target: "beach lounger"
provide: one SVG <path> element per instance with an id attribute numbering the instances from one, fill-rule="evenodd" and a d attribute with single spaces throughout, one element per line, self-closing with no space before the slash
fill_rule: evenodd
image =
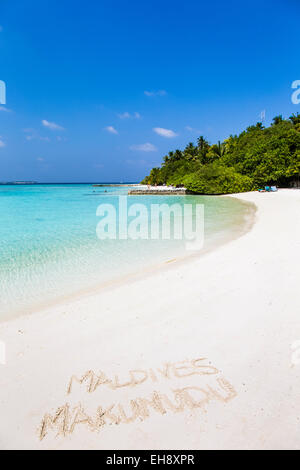
<path id="1" fill-rule="evenodd" d="M 275 186 L 271 186 L 271 191 L 273 192 L 277 192 L 278 190 L 279 189 Z"/>

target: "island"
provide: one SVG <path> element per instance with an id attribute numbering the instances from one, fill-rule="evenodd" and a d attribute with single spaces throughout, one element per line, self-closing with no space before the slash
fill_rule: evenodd
<path id="1" fill-rule="evenodd" d="M 284 119 L 281 115 L 274 118 L 270 126 L 266 127 L 260 122 L 249 127 L 238 135 L 231 135 L 225 140 L 211 145 L 202 135 L 198 138 L 197 145 L 190 143 L 182 150 L 170 151 L 164 158 L 161 167 L 153 168 L 148 176 L 141 183 L 152 186 L 170 185 L 176 187 L 184 187 L 189 192 L 197 194 L 208 194 L 212 195 L 248 192 L 263 188 L 267 185 L 276 185 L 282 187 L 300 187 L 300 113 L 294 114 L 288 119 Z"/>

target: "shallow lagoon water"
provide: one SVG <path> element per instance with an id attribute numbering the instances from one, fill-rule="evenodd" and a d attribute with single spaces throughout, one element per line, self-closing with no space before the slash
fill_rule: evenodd
<path id="1" fill-rule="evenodd" d="M 91 185 L 49 185 L 15 186 L 0 186 L 0 320 L 5 320 L 17 315 L 34 311 L 42 304 L 47 304 L 79 292 L 95 288 L 106 282 L 173 259 L 191 255 L 186 249 L 186 240 L 134 240 L 130 239 L 124 240 L 114 239 L 98 240 L 96 229 L 100 219 L 96 214 L 99 204 L 112 204 L 118 212 L 119 195 L 127 195 L 128 187 L 101 187 L 95 188 Z M 251 215 L 251 207 L 231 197 L 187 196 L 129 196 L 128 205 L 136 203 L 144 204 L 150 210 L 151 204 L 169 204 L 204 204 L 205 212 L 205 238 L 204 249 L 210 249 L 235 237 L 242 233 Z"/>

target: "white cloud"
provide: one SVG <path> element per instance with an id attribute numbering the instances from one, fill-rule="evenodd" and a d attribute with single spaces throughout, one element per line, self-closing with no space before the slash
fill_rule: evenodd
<path id="1" fill-rule="evenodd" d="M 110 133 L 114 134 L 118 134 L 118 131 L 112 126 L 109 126 L 105 127 L 105 130 Z"/>
<path id="2" fill-rule="evenodd" d="M 144 91 L 144 94 L 149 97 L 160 96 L 166 96 L 167 94 L 168 93 L 164 90 L 159 90 L 157 91 Z"/>
<path id="3" fill-rule="evenodd" d="M 61 131 L 65 129 L 61 126 L 53 122 L 50 122 L 46 120 L 42 120 L 42 125 L 45 127 L 50 129 L 51 130 L 57 130 Z"/>
<path id="4" fill-rule="evenodd" d="M 136 112 L 132 114 L 129 113 L 129 112 L 125 112 L 117 115 L 121 119 L 140 119 L 141 117 L 140 113 Z"/>
<path id="5" fill-rule="evenodd" d="M 38 160 L 36 161 L 41 162 L 45 162 L 45 159 L 40 157 L 36 159 Z"/>
<path id="6" fill-rule="evenodd" d="M 177 136 L 177 134 L 172 130 L 161 128 L 154 128 L 153 131 L 159 135 L 166 138 L 173 138 Z"/>
<path id="7" fill-rule="evenodd" d="M 135 145 L 131 146 L 130 149 L 136 151 L 150 152 L 154 152 L 158 150 L 157 149 L 153 144 L 149 143 L 144 143 L 146 144 Z"/>
<path id="8" fill-rule="evenodd" d="M 202 132 L 201 130 L 194 128 L 193 128 L 190 126 L 186 126 L 185 129 L 186 130 L 189 132 L 195 133 L 197 134 L 201 134 Z"/>
<path id="9" fill-rule="evenodd" d="M 0 137 L 0 148 L 6 147 L 4 146 L 6 145 L 2 139 L 1 135 Z"/>
<path id="10" fill-rule="evenodd" d="M 38 140 L 48 142 L 50 142 L 50 138 L 48 137 L 40 136 L 38 132 L 34 129 L 28 128 L 27 129 L 23 129 L 23 132 L 27 134 L 25 138 L 27 141 Z"/>
<path id="11" fill-rule="evenodd" d="M 26 135 L 26 140 L 29 141 L 31 141 L 36 139 L 37 140 L 48 142 L 50 142 L 50 139 L 48 137 L 44 137 L 36 135 L 28 135 L 27 137 Z"/>
<path id="12" fill-rule="evenodd" d="M 127 119 L 131 118 L 131 117 L 130 113 L 126 112 L 123 113 L 119 114 L 118 113 L 118 117 L 121 119 Z"/>

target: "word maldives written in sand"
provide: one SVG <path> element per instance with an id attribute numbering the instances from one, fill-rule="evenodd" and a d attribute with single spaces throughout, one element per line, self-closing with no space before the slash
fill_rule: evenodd
<path id="1" fill-rule="evenodd" d="M 145 370 L 143 369 L 136 369 L 128 371 L 128 378 L 122 381 L 119 376 L 116 375 L 112 378 L 102 371 L 97 374 L 91 370 L 87 371 L 81 378 L 79 378 L 73 374 L 66 393 L 71 394 L 75 382 L 81 384 L 86 383 L 87 391 L 89 393 L 95 392 L 100 386 L 105 385 L 114 390 L 127 387 L 135 387 L 142 384 L 148 380 L 153 382 L 157 382 L 161 379 L 169 380 L 173 378 L 181 378 L 190 377 L 194 375 L 217 375 L 220 371 L 210 364 L 206 364 L 207 358 L 199 358 L 189 361 L 183 361 L 175 363 L 165 363 L 161 368 Z"/>
<path id="2" fill-rule="evenodd" d="M 144 370 L 130 370 L 128 374 L 129 380 L 122 383 L 117 375 L 112 379 L 102 372 L 97 374 L 92 371 L 88 371 L 81 378 L 73 375 L 68 385 L 67 394 L 71 395 L 75 384 L 84 385 L 89 394 L 94 392 L 101 386 L 108 386 L 112 391 L 126 387 L 136 387 L 149 380 L 157 383 L 161 380 L 186 379 L 192 376 L 216 376 L 214 386 L 206 384 L 199 386 L 185 386 L 170 390 L 168 394 L 155 390 L 147 396 L 142 396 L 135 397 L 125 404 L 117 402 L 113 403 L 108 406 L 98 406 L 93 415 L 86 411 L 85 407 L 80 403 L 73 407 L 68 403 L 59 407 L 53 415 L 45 414 L 40 427 L 39 434 L 40 440 L 44 439 L 50 430 L 55 431 L 57 436 L 65 437 L 72 434 L 79 425 L 85 425 L 90 431 L 99 431 L 106 425 L 130 424 L 136 421 L 144 421 L 153 414 L 165 415 L 169 413 L 178 413 L 188 410 L 201 409 L 206 412 L 205 407 L 212 401 L 227 403 L 238 395 L 232 385 L 223 377 L 218 376 L 219 370 L 213 366 L 205 364 L 206 359 L 200 358 L 195 360 L 164 364 L 163 368 Z"/>

